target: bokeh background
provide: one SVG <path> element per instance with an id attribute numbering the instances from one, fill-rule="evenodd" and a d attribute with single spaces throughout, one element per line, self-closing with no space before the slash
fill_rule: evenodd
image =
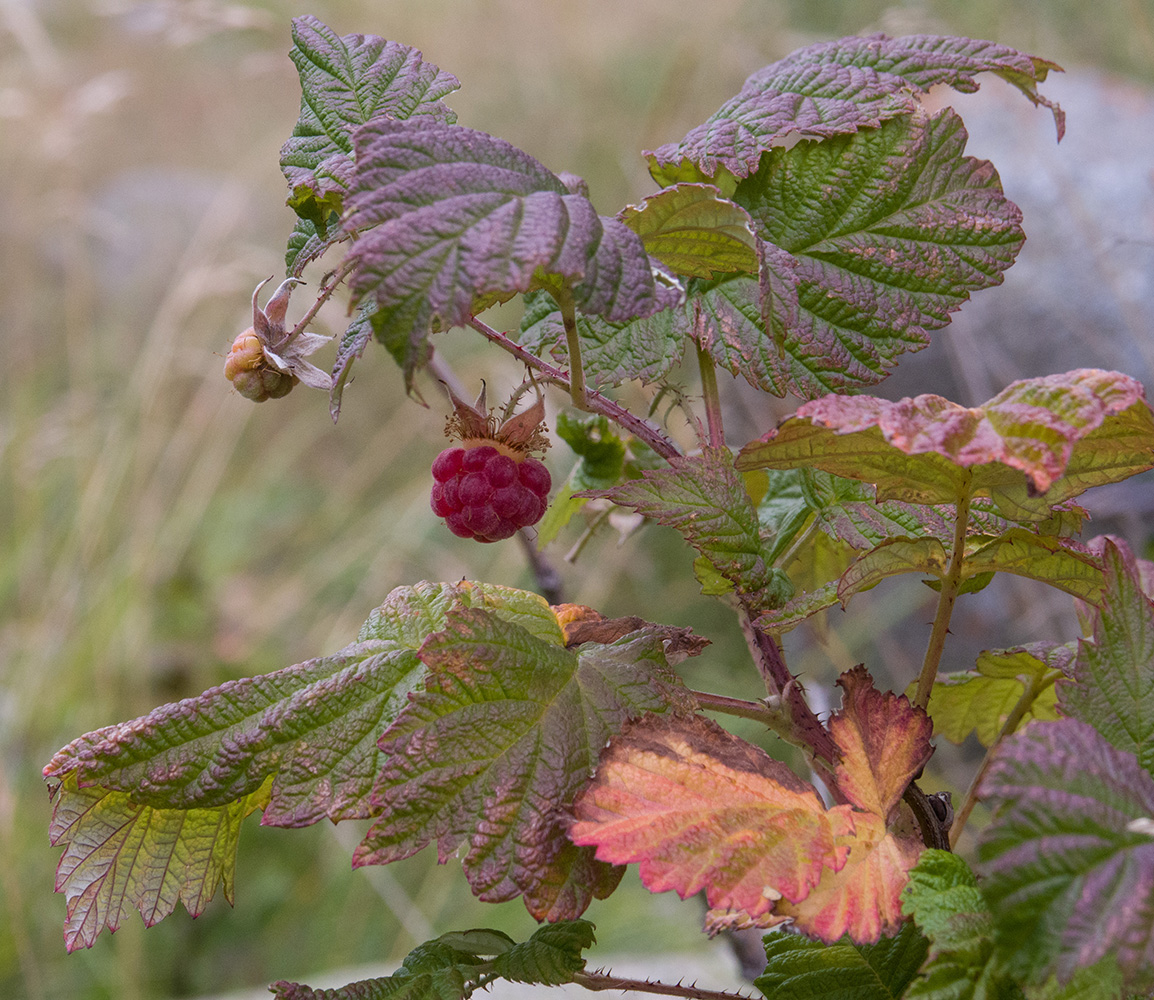
<path id="1" fill-rule="evenodd" d="M 584 174 L 601 212 L 611 213 L 653 190 L 638 151 L 679 137 L 736 91 L 748 73 L 802 45 L 847 34 L 937 32 L 987 37 L 1060 62 L 1069 71 L 1043 88 L 1069 110 L 1069 138 L 1057 147 L 1050 118 L 993 81 L 957 104 L 972 131 L 971 152 L 995 159 L 1010 195 L 1024 207 L 1029 242 L 1003 287 L 985 292 L 878 391 L 891 396 L 937 390 L 967 404 L 983 401 L 1012 379 L 1085 365 L 1122 368 L 1152 384 L 1154 276 L 1154 9 L 1149 0 L 971 0 L 967 1 L 667 0 L 415 0 L 234 4 L 212 0 L 0 0 L 0 507 L 0 996 L 36 1000 L 136 1000 L 237 995 L 279 978 L 314 980 L 326 970 L 398 961 L 416 942 L 447 929 L 491 924 L 523 936 L 533 925 L 519 902 L 489 908 L 472 900 L 454 862 L 439 868 L 429 852 L 388 868 L 351 872 L 348 858 L 360 832 L 347 825 L 288 832 L 249 825 L 241 841 L 236 909 L 218 899 L 194 922 L 182 910 L 147 932 L 135 917 L 88 951 L 66 956 L 60 936 L 65 901 L 51 892 L 57 852 L 46 844 L 50 807 L 39 770 L 72 737 L 233 678 L 260 673 L 341 648 L 392 587 L 422 579 L 475 578 L 532 587 L 526 554 L 514 543 L 485 547 L 451 538 L 427 509 L 427 466 L 442 444 L 443 410 L 405 400 L 396 368 L 374 344 L 359 365 L 336 428 L 321 394 L 300 388 L 284 400 L 255 406 L 232 392 L 219 371 L 232 337 L 250 323 L 249 296 L 259 280 L 283 272 L 283 243 L 292 226 L 277 152 L 296 120 L 300 91 L 288 53 L 290 16 L 313 12 L 340 32 L 370 32 L 414 45 L 464 83 L 449 100 L 463 123 L 504 136 L 555 169 Z M 741 641 L 726 609 L 700 596 L 688 572 L 692 556 L 671 532 L 651 528 L 621 546 L 611 531 L 594 540 L 571 566 L 561 558 L 581 534 L 577 524 L 547 550 L 571 600 L 699 629 L 715 644 L 685 671 L 695 686 L 751 695 Z M 899 689 L 916 674 L 931 595 L 915 581 L 895 580 L 860 598 L 824 632 L 791 636 L 791 664 L 816 689 L 858 660 Z M 1076 635 L 1070 604 L 1026 583 L 1000 580 L 962 605 L 946 667 L 963 670 L 985 646 Z M 616 896 L 591 910 L 605 953 L 706 953 L 697 903 L 649 895 L 630 877 Z M 1148 477 L 1087 497 L 1098 530 L 1119 531 L 1140 549 L 1150 542 L 1154 487 Z M 521 377 L 499 352 L 452 333 L 437 343 L 457 371 L 506 391 Z M 727 385 L 733 443 L 763 431 L 794 404 L 760 399 Z M 963 790 L 975 748 L 941 748 L 937 784 Z M 572 464 L 562 445 L 548 459 L 558 480 Z M 318 329 L 338 333 L 344 310 L 334 303 Z"/>

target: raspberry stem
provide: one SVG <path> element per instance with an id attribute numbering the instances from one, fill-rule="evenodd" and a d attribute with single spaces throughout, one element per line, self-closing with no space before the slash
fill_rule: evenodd
<path id="1" fill-rule="evenodd" d="M 577 409 L 585 411 L 589 409 L 586 397 L 586 388 L 579 340 L 576 323 L 576 311 L 572 296 L 566 284 L 553 294 L 560 310 L 566 338 L 568 356 L 570 363 L 570 393 L 573 404 Z"/>
<path id="2" fill-rule="evenodd" d="M 681 453 L 676 444 L 653 423 L 637 416 L 619 404 L 594 390 L 585 389 L 585 410 L 603 415 L 645 443 L 655 452 L 667 460 L 679 457 Z M 542 375 L 544 381 L 569 389 L 570 381 L 566 373 L 538 358 L 477 318 L 472 316 L 468 324 L 487 339 Z"/>

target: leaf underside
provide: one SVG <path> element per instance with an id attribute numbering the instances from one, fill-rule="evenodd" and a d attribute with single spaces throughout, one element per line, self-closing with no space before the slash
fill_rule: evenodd
<path id="1" fill-rule="evenodd" d="M 1094 369 L 1081 369 L 1062 374 L 1016 381 L 981 407 L 967 408 L 930 394 L 893 402 L 868 396 L 829 396 L 807 403 L 774 430 L 743 448 L 735 464 L 740 471 L 756 468 L 782 469 L 810 466 L 841 476 L 876 484 L 878 500 L 896 499 L 925 504 L 956 502 L 965 483 L 973 496 L 993 497 L 1006 517 L 1038 521 L 1050 516 L 1054 507 L 1089 488 L 1123 479 L 1154 466 L 1154 419 L 1140 383 L 1126 375 Z M 1003 500 L 1009 496 L 1016 501 L 1012 516 Z"/>

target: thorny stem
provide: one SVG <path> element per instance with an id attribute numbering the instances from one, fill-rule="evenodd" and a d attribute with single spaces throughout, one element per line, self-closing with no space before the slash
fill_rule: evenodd
<path id="1" fill-rule="evenodd" d="M 779 704 L 781 713 L 785 716 L 789 732 L 783 734 L 780 721 L 774 730 L 789 741 L 829 764 L 836 763 L 841 754 L 827 731 L 812 710 L 796 680 L 790 672 L 774 637 L 753 625 L 755 612 L 747 600 L 739 599 L 738 609 L 740 625 L 755 664 L 766 686 L 771 705 Z"/>
<path id="2" fill-rule="evenodd" d="M 755 702 L 707 692 L 691 691 L 694 697 L 703 709 L 727 715 L 761 722 L 775 730 L 780 723 L 780 713 L 776 713 L 763 702 Z"/>
<path id="3" fill-rule="evenodd" d="M 965 546 L 971 500 L 971 487 L 972 475 L 968 470 L 961 484 L 957 506 L 953 548 L 946 575 L 942 582 L 937 608 L 913 704 L 922 710 L 927 706 L 938 670 L 953 609 L 961 585 Z"/>
<path id="4" fill-rule="evenodd" d="M 715 365 L 712 357 L 707 350 L 697 347 L 697 355 L 701 378 L 710 445 L 716 448 L 724 447 L 725 441 L 723 422 Z"/>
<path id="5" fill-rule="evenodd" d="M 559 306 L 565 332 L 567 349 L 570 366 L 570 394 L 573 405 L 580 410 L 589 410 L 586 398 L 586 387 L 576 322 L 576 312 L 574 303 L 568 287 L 563 286 L 554 296 Z"/>
<path id="6" fill-rule="evenodd" d="M 668 984 L 657 981 L 639 980 L 615 976 L 610 973 L 577 971 L 571 974 L 574 983 L 592 991 L 613 990 L 646 992 L 661 995 L 689 998 L 693 1000 L 734 1000 L 741 997 L 748 1000 L 747 995 L 742 993 L 705 989 L 698 987 L 694 984 L 686 985 L 682 983 Z"/>
<path id="7" fill-rule="evenodd" d="M 642 441 L 663 458 L 672 460 L 681 457 L 680 449 L 656 425 L 639 417 L 612 400 L 593 390 L 585 389 L 585 410 L 605 416 Z M 544 381 L 569 390 L 570 380 L 566 373 L 538 358 L 477 318 L 472 316 L 468 324 L 475 330 L 522 362 L 542 375 Z"/>
<path id="8" fill-rule="evenodd" d="M 954 821 L 950 831 L 950 841 L 951 849 L 956 846 L 970 814 L 976 804 L 978 789 L 992 761 L 993 755 L 1006 737 L 1014 732 L 1041 692 L 1057 676 L 1056 672 L 1036 677 L 1029 683 L 1007 717 L 996 738 L 988 749 L 977 772 L 971 782 L 962 805 L 955 813 Z"/>
<path id="9" fill-rule="evenodd" d="M 311 322 L 325 303 L 353 269 L 354 264 L 352 260 L 346 259 L 321 285 L 316 300 L 302 318 L 279 344 L 275 345 L 275 350 L 282 350 L 290 344 Z"/>

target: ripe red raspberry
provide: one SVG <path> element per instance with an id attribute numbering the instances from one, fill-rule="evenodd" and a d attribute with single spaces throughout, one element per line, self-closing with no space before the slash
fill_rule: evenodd
<path id="1" fill-rule="evenodd" d="M 544 406 L 540 400 L 530 409 L 498 426 L 495 419 L 484 410 L 484 389 L 475 406 L 470 406 L 453 397 L 456 413 L 450 420 L 448 430 L 462 439 L 461 445 L 443 450 L 431 465 L 434 481 L 430 497 L 433 512 L 444 519 L 452 534 L 488 543 L 512 536 L 520 528 L 535 524 L 544 513 L 551 484 L 550 474 L 542 463 L 528 454 L 530 448 L 543 448 L 545 441 L 540 429 Z"/>

